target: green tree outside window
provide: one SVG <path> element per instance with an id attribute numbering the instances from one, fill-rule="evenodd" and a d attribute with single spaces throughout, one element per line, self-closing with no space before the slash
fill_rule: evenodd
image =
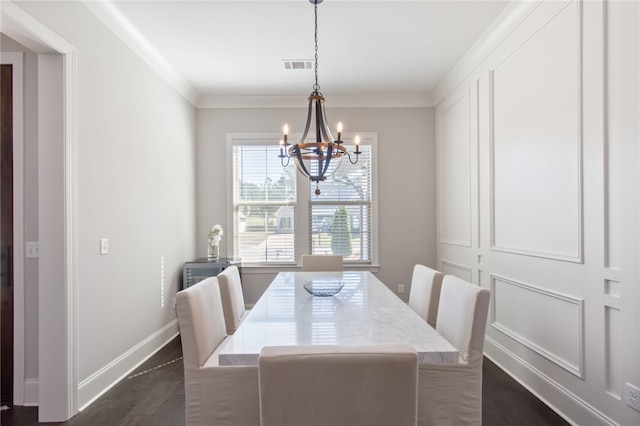
<path id="1" fill-rule="evenodd" d="M 333 254 L 337 255 L 348 256 L 352 254 L 351 235 L 348 214 L 347 210 L 345 206 L 340 206 L 334 213 L 331 228 L 331 246 Z"/>

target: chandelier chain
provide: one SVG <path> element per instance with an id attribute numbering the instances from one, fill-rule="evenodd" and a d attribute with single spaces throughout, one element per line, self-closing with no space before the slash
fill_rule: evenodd
<path id="1" fill-rule="evenodd" d="M 317 1 L 314 5 L 315 21 L 314 20 L 315 26 L 314 38 L 315 44 L 315 83 L 313 87 L 314 91 L 319 91 L 320 87 L 318 83 L 318 22 L 317 5 Z"/>

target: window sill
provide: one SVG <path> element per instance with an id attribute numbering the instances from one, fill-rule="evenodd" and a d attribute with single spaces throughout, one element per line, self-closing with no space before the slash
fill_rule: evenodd
<path id="1" fill-rule="evenodd" d="M 301 266 L 296 264 L 263 265 L 253 264 L 242 264 L 242 274 L 263 274 L 270 273 L 274 274 L 280 272 L 297 272 L 301 271 Z M 380 269 L 380 265 L 376 264 L 353 264 L 355 265 L 345 264 L 344 267 L 344 271 L 368 271 L 376 274 Z"/>

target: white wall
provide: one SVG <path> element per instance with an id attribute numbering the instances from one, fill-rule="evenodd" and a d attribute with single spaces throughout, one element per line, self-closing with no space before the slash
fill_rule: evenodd
<path id="1" fill-rule="evenodd" d="M 640 414 L 625 405 L 625 382 L 640 386 L 640 300 L 638 262 L 639 252 L 639 146 L 640 91 L 639 87 L 640 13 L 638 2 L 551 1 L 527 4 L 530 13 L 518 14 L 520 21 L 500 43 L 480 53 L 490 36 L 481 41 L 441 84 L 436 112 L 438 173 L 438 268 L 492 290 L 492 302 L 485 347 L 486 354 L 574 424 L 640 424 Z"/>
<path id="2" fill-rule="evenodd" d="M 182 263 L 195 256 L 195 157 L 195 109 L 171 88 L 121 41 L 108 30 L 80 3 L 25 2 L 18 5 L 74 47 L 77 53 L 76 107 L 77 153 L 77 189 L 77 353 L 78 407 L 88 403 L 177 333 L 173 297 L 179 286 Z M 52 175 L 49 197 L 65 190 L 59 174 L 63 155 L 50 153 L 53 159 L 40 167 L 48 167 L 40 182 Z M 40 237 L 55 230 L 42 228 L 43 223 L 51 225 L 59 213 L 46 210 L 55 202 L 40 199 Z M 62 282 L 52 280 L 52 300 L 41 301 L 40 314 L 49 308 L 46 302 L 64 303 Z M 102 257 L 98 251 L 100 238 L 109 238 L 109 254 Z M 40 353 L 40 376 L 46 375 L 42 368 L 48 354 Z M 41 120 L 57 120 L 41 108 Z M 52 263 L 43 254 L 55 247 L 44 248 L 40 263 Z M 55 345 L 55 335 L 46 336 L 47 345 Z"/>
<path id="3" fill-rule="evenodd" d="M 433 108 L 331 108 L 331 97 L 327 94 L 327 114 L 330 119 L 343 121 L 349 132 L 378 132 L 378 155 L 380 270 L 376 275 L 395 292 L 400 283 L 406 284 L 405 294 L 399 296 L 407 300 L 413 265 L 420 263 L 435 266 L 435 157 Z M 227 169 L 231 164 L 231 159 L 226 157 L 226 133 L 278 133 L 284 123 L 301 128 L 306 117 L 306 95 L 300 95 L 301 108 L 263 109 L 199 109 L 197 113 L 197 197 L 198 201 L 197 222 L 197 251 L 199 256 L 205 256 L 207 231 L 216 223 L 227 224 L 227 215 L 232 212 L 226 207 Z M 244 267 L 243 281 L 247 303 L 254 303 L 273 277 L 273 273 L 253 274 Z M 227 247 L 224 240 L 222 246 L 223 254 Z M 225 234 L 225 240 L 232 237 Z"/>

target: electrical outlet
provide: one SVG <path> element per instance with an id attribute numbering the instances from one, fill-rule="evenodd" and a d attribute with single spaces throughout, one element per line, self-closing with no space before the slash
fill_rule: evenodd
<path id="1" fill-rule="evenodd" d="M 635 410 L 640 411 L 640 388 L 637 387 L 629 383 L 626 383 L 626 393 L 627 397 L 626 404 Z"/>
<path id="2" fill-rule="evenodd" d="M 403 284 L 399 284 L 398 287 L 398 292 L 399 294 L 403 294 L 405 291 L 405 285 Z"/>

